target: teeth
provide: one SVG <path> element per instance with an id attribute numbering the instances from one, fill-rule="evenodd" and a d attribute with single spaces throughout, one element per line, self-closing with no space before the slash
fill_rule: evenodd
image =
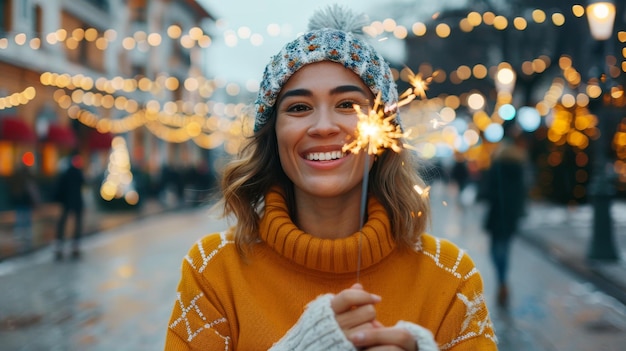
<path id="1" fill-rule="evenodd" d="M 345 156 L 345 153 L 344 153 L 340 151 L 332 151 L 332 152 L 310 153 L 306 155 L 306 159 L 309 160 L 322 161 L 333 160 L 341 158 Z"/>

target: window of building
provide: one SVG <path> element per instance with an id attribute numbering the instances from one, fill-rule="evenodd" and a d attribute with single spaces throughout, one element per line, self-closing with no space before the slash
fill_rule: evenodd
<path id="1" fill-rule="evenodd" d="M 11 6 L 11 0 L 0 0 L 0 33 L 7 33 L 11 31 L 11 25 L 12 27 L 11 18 L 12 9 Z"/>
<path id="2" fill-rule="evenodd" d="M 43 12 L 41 6 L 37 5 L 34 9 L 33 22 L 33 28 L 35 35 L 41 38 L 42 38 L 46 35 L 43 32 Z"/>
<path id="3" fill-rule="evenodd" d="M 82 65 L 95 70 L 102 71 L 104 70 L 104 55 L 103 51 L 97 48 L 95 42 L 85 40 L 84 35 L 86 29 L 91 27 L 67 11 L 63 11 L 62 16 L 62 28 L 66 29 L 68 33 L 68 37 L 65 41 L 66 54 L 69 61 Z"/>
<path id="4" fill-rule="evenodd" d="M 130 18 L 132 22 L 138 22 L 143 23 L 147 22 L 147 5 L 146 0 L 130 0 L 128 3 L 128 7 L 130 11 Z"/>
<path id="5" fill-rule="evenodd" d="M 107 12 L 109 11 L 109 1 L 107 0 L 87 0 L 87 2 L 100 9 Z"/>

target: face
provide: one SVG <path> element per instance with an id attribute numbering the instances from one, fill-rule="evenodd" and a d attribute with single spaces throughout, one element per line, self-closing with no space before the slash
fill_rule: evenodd
<path id="1" fill-rule="evenodd" d="M 339 64 L 331 62 L 320 62 L 304 66 L 291 77 L 282 89 L 277 102 L 276 131 L 280 161 L 284 171 L 294 184 L 296 195 L 301 194 L 322 198 L 329 198 L 350 195 L 360 196 L 361 184 L 366 153 L 362 152 L 356 155 L 342 152 L 342 147 L 351 140 L 357 125 L 357 116 L 353 107 L 356 103 L 366 110 L 373 99 L 373 94 L 355 73 Z"/>

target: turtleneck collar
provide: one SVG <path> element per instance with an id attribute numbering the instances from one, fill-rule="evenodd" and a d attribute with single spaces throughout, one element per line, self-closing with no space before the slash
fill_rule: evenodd
<path id="1" fill-rule="evenodd" d="M 322 239 L 304 232 L 295 225 L 290 217 L 285 200 L 282 194 L 274 189 L 265 196 L 265 206 L 264 213 L 259 226 L 260 238 L 270 247 L 281 255 L 297 264 L 320 271 L 335 273 L 343 273 L 356 272 L 358 264 L 359 241 L 360 231 L 345 238 L 335 239 Z M 364 269 L 378 262 L 388 255 L 395 247 L 391 232 L 389 219 L 383 205 L 371 196 L 368 202 L 368 221 L 363 225 L 361 240 L 361 269 Z"/>

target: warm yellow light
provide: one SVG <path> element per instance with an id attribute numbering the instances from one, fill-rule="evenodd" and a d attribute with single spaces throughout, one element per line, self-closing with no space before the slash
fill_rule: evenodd
<path id="1" fill-rule="evenodd" d="M 58 41 L 57 37 L 56 37 L 55 33 L 50 33 L 46 35 L 46 41 L 48 44 L 53 45 L 57 43 Z"/>
<path id="2" fill-rule="evenodd" d="M 150 33 L 152 34 L 148 35 L 147 40 L 148 44 L 154 47 L 158 46 L 161 44 L 162 40 L 162 38 L 160 34 L 158 33 Z"/>
<path id="3" fill-rule="evenodd" d="M 441 23 L 436 26 L 436 34 L 441 38 L 446 38 L 450 35 L 451 31 L 450 27 L 446 24 L 445 23 Z"/>
<path id="4" fill-rule="evenodd" d="M 561 26 L 565 24 L 565 17 L 563 14 L 559 13 L 554 13 L 552 16 L 552 20 L 554 25 L 557 26 Z"/>
<path id="5" fill-rule="evenodd" d="M 493 24 L 494 28 L 498 29 L 499 30 L 503 30 L 507 28 L 508 26 L 508 21 L 506 17 L 502 16 L 497 16 L 494 18 L 494 22 Z"/>
<path id="6" fill-rule="evenodd" d="M 88 28 L 85 32 L 84 34 L 85 40 L 91 42 L 95 41 L 98 37 L 98 31 L 94 28 Z"/>
<path id="7" fill-rule="evenodd" d="M 192 39 L 190 35 L 183 35 L 180 39 L 181 46 L 182 46 L 187 49 L 191 49 L 195 44 L 195 41 Z"/>
<path id="8" fill-rule="evenodd" d="M 131 50 L 135 48 L 136 44 L 136 42 L 134 38 L 130 37 L 127 37 L 123 39 L 122 44 L 123 48 L 127 50 Z"/>
<path id="9" fill-rule="evenodd" d="M 587 94 L 591 99 L 598 98 L 602 93 L 602 88 L 597 85 L 588 85 L 586 91 L 587 89 Z"/>
<path id="10" fill-rule="evenodd" d="M 34 50 L 38 50 L 41 46 L 41 39 L 37 38 L 34 38 L 30 40 L 29 44 L 30 48 Z"/>
<path id="11" fill-rule="evenodd" d="M 463 18 L 459 23 L 459 25 L 460 29 L 464 32 L 470 32 L 472 31 L 474 27 L 467 18 Z"/>
<path id="12" fill-rule="evenodd" d="M 482 22 L 482 16 L 477 12 L 473 11 L 468 14 L 467 18 L 470 24 L 475 27 L 479 26 Z"/>
<path id="13" fill-rule="evenodd" d="M 481 64 L 478 64 L 473 67 L 472 72 L 475 78 L 479 79 L 483 79 L 487 76 L 488 72 L 487 67 Z"/>
<path id="14" fill-rule="evenodd" d="M 581 17 L 584 15 L 585 11 L 584 7 L 582 5 L 576 4 L 572 6 L 572 13 L 577 17 Z"/>
<path id="15" fill-rule="evenodd" d="M 459 97 L 455 95 L 448 95 L 444 100 L 444 105 L 451 108 L 455 110 L 458 109 L 461 103 L 461 101 Z"/>
<path id="16" fill-rule="evenodd" d="M 111 42 L 116 40 L 117 36 L 117 32 L 113 29 L 107 29 L 104 33 L 104 37 L 107 41 Z"/>
<path id="17" fill-rule="evenodd" d="M 139 199 L 139 194 L 135 191 L 134 190 L 127 192 L 125 195 L 125 199 L 127 203 L 131 205 L 135 205 L 138 203 Z"/>
<path id="18" fill-rule="evenodd" d="M 473 93 L 471 94 L 470 94 L 467 100 L 467 104 L 471 109 L 476 110 L 480 110 L 484 107 L 485 103 L 485 99 L 484 98 L 481 94 L 477 93 Z"/>
<path id="19" fill-rule="evenodd" d="M 412 25 L 412 31 L 414 35 L 419 36 L 423 36 L 426 34 L 427 28 L 425 24 L 420 22 L 417 22 Z"/>
<path id="20" fill-rule="evenodd" d="M 496 86 L 499 92 L 512 92 L 515 84 L 516 79 L 516 75 L 512 68 L 508 65 L 504 65 L 498 69 L 496 76 Z"/>
<path id="21" fill-rule="evenodd" d="M 81 28 L 75 28 L 72 32 L 72 38 L 76 40 L 76 41 L 80 41 L 84 39 L 85 34 L 85 30 Z"/>
<path id="22" fill-rule="evenodd" d="M 468 66 L 464 65 L 457 67 L 457 73 L 458 77 L 462 80 L 466 80 L 470 78 L 472 73 L 470 68 Z"/>
<path id="23" fill-rule="evenodd" d="M 480 136 L 478 132 L 472 129 L 468 129 L 463 133 L 463 137 L 465 140 L 469 145 L 475 145 L 479 142 L 480 138 Z"/>
<path id="24" fill-rule="evenodd" d="M 64 29 L 59 29 L 53 34 L 55 34 L 58 41 L 65 41 L 67 38 L 67 31 Z"/>
<path id="25" fill-rule="evenodd" d="M 588 21 L 592 36 L 597 40 L 606 40 L 611 37 L 616 13 L 615 5 L 609 2 L 596 2 L 588 5 L 586 9 Z"/>
<path id="26" fill-rule="evenodd" d="M 566 94 L 561 98 L 561 102 L 565 108 L 570 108 L 574 106 L 576 102 L 576 100 L 574 96 L 570 94 Z"/>
<path id="27" fill-rule="evenodd" d="M 403 26 L 398 26 L 394 29 L 393 33 L 394 37 L 401 40 L 406 39 L 406 38 L 408 34 L 408 30 Z"/>
<path id="28" fill-rule="evenodd" d="M 202 48 L 207 48 L 211 45 L 212 41 L 211 37 L 207 35 L 203 35 L 198 41 L 198 45 Z"/>
<path id="29" fill-rule="evenodd" d="M 489 11 L 488 11 L 484 13 L 483 14 L 483 22 L 487 25 L 493 25 L 495 18 L 496 17 L 494 13 Z"/>
<path id="30" fill-rule="evenodd" d="M 226 91 L 228 95 L 232 96 L 236 96 L 239 94 L 240 90 L 240 88 L 238 84 L 234 83 L 229 83 L 226 87 Z"/>
<path id="31" fill-rule="evenodd" d="M 516 17 L 513 22 L 514 26 L 516 29 L 521 31 L 526 29 L 528 24 L 527 23 L 526 19 L 522 17 Z"/>
<path id="32" fill-rule="evenodd" d="M 168 77 L 165 81 L 165 86 L 168 90 L 173 91 L 177 90 L 179 86 L 179 82 L 177 78 L 173 77 Z"/>
<path id="33" fill-rule="evenodd" d="M 167 32 L 167 33 L 170 38 L 175 39 L 179 38 L 182 34 L 182 30 L 180 26 L 176 25 L 172 25 L 168 27 Z"/>
<path id="34" fill-rule="evenodd" d="M 203 31 L 201 28 L 197 27 L 193 27 L 189 30 L 189 34 L 192 39 L 197 41 L 198 40 L 204 35 Z"/>
<path id="35" fill-rule="evenodd" d="M 25 34 L 23 33 L 19 33 L 15 35 L 14 40 L 16 44 L 20 45 L 24 45 L 26 41 L 27 38 Z"/>
<path id="36" fill-rule="evenodd" d="M 546 15 L 544 11 L 540 9 L 537 9 L 532 12 L 532 16 L 533 20 L 537 23 L 541 23 L 545 22 L 546 18 Z"/>
<path id="37" fill-rule="evenodd" d="M 383 27 L 386 32 L 393 32 L 397 25 L 396 21 L 394 19 L 388 18 L 383 21 Z"/>

